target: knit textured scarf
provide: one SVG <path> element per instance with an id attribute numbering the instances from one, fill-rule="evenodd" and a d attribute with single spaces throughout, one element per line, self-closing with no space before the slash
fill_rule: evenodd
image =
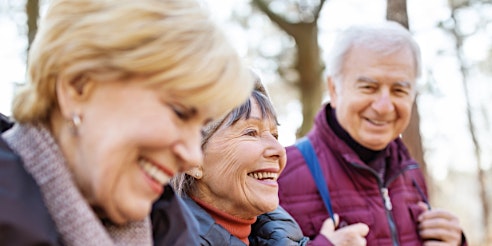
<path id="1" fill-rule="evenodd" d="M 45 204 L 61 236 L 64 245 L 152 245 L 152 237 L 151 226 L 149 216 L 142 221 L 130 222 L 123 226 L 115 225 L 111 223 L 102 223 L 79 191 L 67 166 L 61 151 L 50 133 L 46 128 L 17 124 L 2 135 L 11 148 L 21 156 L 26 170 L 32 175 L 42 192 Z"/>

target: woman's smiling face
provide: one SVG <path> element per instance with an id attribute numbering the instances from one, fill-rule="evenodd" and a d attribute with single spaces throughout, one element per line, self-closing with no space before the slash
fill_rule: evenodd
<path id="1" fill-rule="evenodd" d="M 106 217 L 119 224 L 145 218 L 150 212 L 152 203 L 161 195 L 164 186 L 176 172 L 185 170 L 202 162 L 203 156 L 200 144 L 200 130 L 213 116 L 207 105 L 196 107 L 182 104 L 170 94 L 136 81 L 106 81 L 108 82 L 93 83 L 92 94 L 78 106 L 82 119 L 75 142 L 70 148 L 64 150 L 78 186 L 86 199 L 102 217 Z"/>
<path id="2" fill-rule="evenodd" d="M 242 118 L 230 126 L 222 125 L 210 138 L 204 148 L 203 178 L 197 181 L 195 196 L 209 204 L 221 210 L 238 217 L 248 219 L 273 210 L 278 206 L 278 188 L 277 179 L 284 168 L 286 163 L 285 149 L 278 141 L 277 122 L 271 117 L 263 116 L 258 104 L 253 97 L 250 97 L 251 111 L 249 118 Z"/>

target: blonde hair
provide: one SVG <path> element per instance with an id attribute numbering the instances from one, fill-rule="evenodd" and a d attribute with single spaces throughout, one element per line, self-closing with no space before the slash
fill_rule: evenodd
<path id="1" fill-rule="evenodd" d="M 28 61 L 28 82 L 15 97 L 13 105 L 13 116 L 19 123 L 48 123 L 51 112 L 59 106 L 55 90 L 57 81 L 63 79 L 73 82 L 89 77 L 99 82 L 116 79 L 124 80 L 132 77 L 145 76 L 146 82 L 158 85 L 165 89 L 173 90 L 175 96 L 191 104 L 215 103 L 215 109 L 218 114 L 223 114 L 241 103 L 248 97 L 253 85 L 248 71 L 243 65 L 240 58 L 206 10 L 196 0 L 53 0 L 43 20 L 30 50 Z"/>

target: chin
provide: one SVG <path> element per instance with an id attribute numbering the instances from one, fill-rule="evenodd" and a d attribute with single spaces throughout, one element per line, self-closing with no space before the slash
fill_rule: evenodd
<path id="1" fill-rule="evenodd" d="M 279 205 L 278 199 L 276 200 L 272 199 L 273 201 L 272 203 L 272 201 L 267 204 L 265 204 L 264 209 L 264 213 L 270 212 L 276 209 Z"/>
<path id="2" fill-rule="evenodd" d="M 274 211 L 278 206 L 278 204 L 275 205 L 273 204 L 269 206 L 265 208 L 266 209 L 262 212 L 265 213 L 266 213 Z"/>
<path id="3" fill-rule="evenodd" d="M 130 217 L 129 215 L 129 221 L 139 221 L 144 219 L 148 216 L 149 216 L 151 211 L 151 207 L 150 205 L 144 208 L 139 209 L 141 210 L 136 211 L 136 213 L 132 213 Z"/>
<path id="4" fill-rule="evenodd" d="M 113 222 L 118 225 L 123 225 L 129 223 L 129 222 L 138 221 L 144 220 L 150 213 L 151 206 L 147 206 L 145 207 L 131 208 L 127 208 L 128 210 L 126 211 L 122 211 L 122 214 L 115 220 L 112 219 Z"/>
<path id="5" fill-rule="evenodd" d="M 121 226 L 122 226 L 128 223 L 129 221 L 129 220 L 121 216 L 115 217 L 117 216 L 111 216 L 113 217 L 109 217 L 109 220 L 116 225 Z"/>
<path id="6" fill-rule="evenodd" d="M 371 147 L 367 147 L 370 149 L 374 151 L 380 151 L 386 148 L 387 144 L 385 145 L 376 145 Z"/>

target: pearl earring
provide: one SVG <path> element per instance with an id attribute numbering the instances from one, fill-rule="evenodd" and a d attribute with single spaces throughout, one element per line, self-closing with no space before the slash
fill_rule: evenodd
<path id="1" fill-rule="evenodd" d="M 199 169 L 198 168 L 194 171 L 193 176 L 197 179 L 201 179 L 203 176 L 203 172 Z"/>
<path id="2" fill-rule="evenodd" d="M 80 115 L 73 113 L 71 119 L 71 130 L 73 135 L 77 136 L 78 134 L 78 130 L 82 123 L 82 121 Z"/>

